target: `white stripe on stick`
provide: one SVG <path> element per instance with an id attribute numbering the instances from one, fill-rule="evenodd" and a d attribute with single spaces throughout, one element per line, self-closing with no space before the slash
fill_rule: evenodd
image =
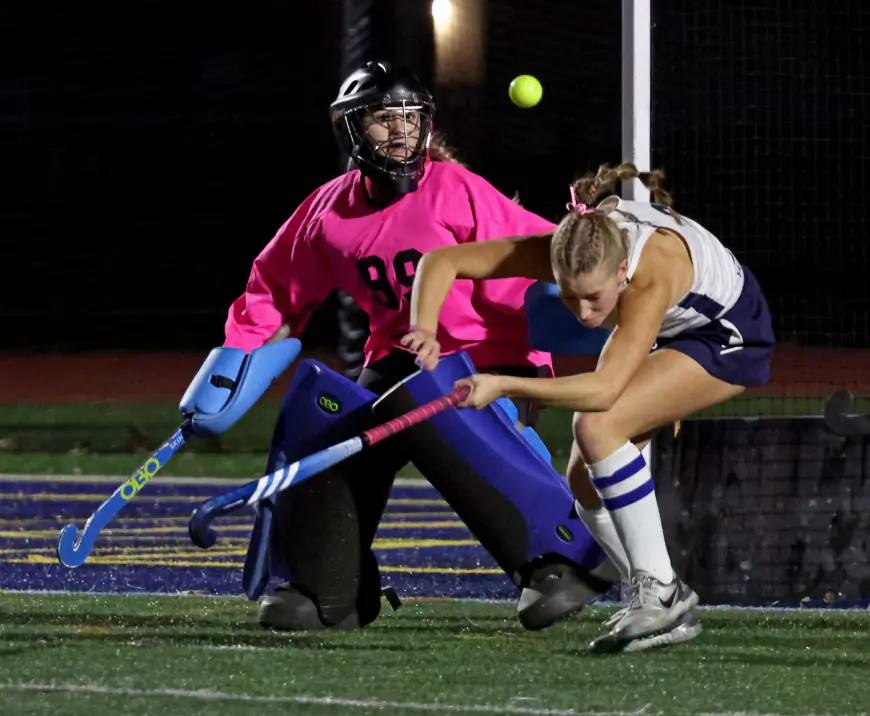
<path id="1" fill-rule="evenodd" d="M 291 484 L 297 473 L 299 468 L 299 462 L 294 462 L 289 468 L 286 475 L 281 482 L 278 491 L 283 490 Z"/>
<path id="2" fill-rule="evenodd" d="M 254 504 L 260 501 L 262 493 L 266 490 L 272 479 L 272 475 L 266 475 L 258 480 L 257 487 L 252 497 L 248 500 L 248 504 Z"/>

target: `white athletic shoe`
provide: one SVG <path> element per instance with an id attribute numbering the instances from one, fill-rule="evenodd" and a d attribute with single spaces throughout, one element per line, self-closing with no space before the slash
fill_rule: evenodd
<path id="1" fill-rule="evenodd" d="M 590 650 L 595 653 L 606 653 L 635 651 L 687 641 L 696 637 L 701 631 L 701 625 L 692 611 L 698 603 L 698 595 L 677 577 L 670 584 L 664 584 L 650 575 L 638 574 L 632 580 L 630 586 L 630 600 L 628 606 L 613 615 L 604 625 L 611 628 L 609 633 L 593 641 L 590 645 Z"/>
<path id="2" fill-rule="evenodd" d="M 695 611 L 693 610 L 682 615 L 674 628 L 667 632 L 647 637 L 640 638 L 629 642 L 623 647 L 622 652 L 626 653 L 673 645 L 689 641 L 700 635 L 703 629 Z"/>

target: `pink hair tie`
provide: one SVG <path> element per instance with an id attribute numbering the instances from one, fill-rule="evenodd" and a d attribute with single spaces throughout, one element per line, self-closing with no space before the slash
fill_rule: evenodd
<path id="1" fill-rule="evenodd" d="M 567 211 L 573 211 L 581 215 L 589 214 L 594 212 L 594 208 L 584 203 L 578 203 L 576 199 L 576 195 L 573 184 L 569 186 L 571 201 L 566 206 Z"/>

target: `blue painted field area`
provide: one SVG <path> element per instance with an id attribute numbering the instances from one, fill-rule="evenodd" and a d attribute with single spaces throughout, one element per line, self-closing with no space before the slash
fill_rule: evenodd
<path id="1" fill-rule="evenodd" d="M 89 516 L 118 485 L 112 482 L 83 479 L 72 481 L 27 481 L 0 477 L 0 588 L 8 590 L 53 590 L 133 593 L 152 592 L 174 593 L 187 591 L 225 595 L 242 595 L 241 572 L 253 516 L 252 512 L 222 519 L 215 523 L 221 539 L 208 551 L 191 544 L 187 532 L 188 517 L 198 504 L 228 487 L 203 481 L 195 484 L 173 484 L 154 479 L 103 532 L 86 564 L 71 570 L 58 563 L 55 551 L 60 530 L 71 521 L 81 529 Z M 517 597 L 514 587 L 435 490 L 427 486 L 395 487 L 374 546 L 385 584 L 393 585 L 401 596 L 440 596 L 501 599 Z"/>

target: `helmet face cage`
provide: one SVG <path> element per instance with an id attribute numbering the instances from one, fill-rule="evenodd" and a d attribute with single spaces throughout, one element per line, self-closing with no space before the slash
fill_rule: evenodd
<path id="1" fill-rule="evenodd" d="M 381 185 L 400 193 L 415 191 L 426 167 L 435 107 L 431 95 L 411 70 L 405 67 L 395 67 L 385 62 L 368 62 L 366 66 L 352 73 L 344 81 L 336 99 L 329 107 L 334 133 L 343 152 L 348 155 L 362 173 Z"/>
<path id="2" fill-rule="evenodd" d="M 386 101 L 345 110 L 337 117 L 336 127 L 342 147 L 366 174 L 380 175 L 403 186 L 406 179 L 415 182 L 423 175 L 427 152 L 431 138 L 431 126 L 432 108 L 428 103 L 408 100 Z"/>

